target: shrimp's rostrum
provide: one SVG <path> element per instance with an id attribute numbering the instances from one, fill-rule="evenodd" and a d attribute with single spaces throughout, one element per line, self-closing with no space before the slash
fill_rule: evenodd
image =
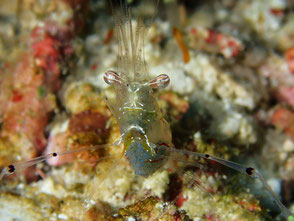
<path id="1" fill-rule="evenodd" d="M 116 33 L 118 41 L 118 66 L 117 71 L 110 70 L 105 72 L 103 77 L 105 82 L 115 89 L 115 98 L 105 96 L 105 100 L 109 107 L 119 126 L 121 135 L 118 141 L 112 144 L 108 144 L 96 146 L 84 147 L 80 149 L 71 150 L 64 152 L 56 152 L 41 156 L 28 161 L 7 166 L 0 172 L 0 179 L 13 173 L 46 160 L 50 158 L 82 151 L 108 147 L 123 144 L 124 148 L 121 157 L 125 156 L 136 174 L 145 177 L 150 176 L 164 166 L 170 154 L 173 153 L 190 156 L 207 160 L 214 161 L 261 181 L 265 188 L 271 195 L 281 210 L 289 218 L 291 215 L 290 211 L 283 205 L 259 172 L 253 168 L 203 153 L 198 153 L 190 151 L 177 149 L 173 147 L 171 129 L 160 110 L 157 100 L 154 94 L 154 89 L 161 89 L 168 86 L 170 79 L 168 75 L 162 74 L 153 79 L 150 77 L 145 64 L 143 47 L 144 37 L 147 33 L 147 29 L 139 19 L 135 28 L 132 23 L 129 8 L 124 11 L 115 14 L 114 17 L 116 24 Z M 194 162 L 186 162 L 196 165 Z"/>

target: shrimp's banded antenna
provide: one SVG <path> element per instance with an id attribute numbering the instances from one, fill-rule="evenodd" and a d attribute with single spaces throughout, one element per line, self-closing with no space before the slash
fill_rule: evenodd
<path id="1" fill-rule="evenodd" d="M 266 190 L 271 196 L 280 209 L 282 213 L 283 214 L 290 220 L 291 217 L 294 218 L 294 216 L 290 211 L 289 209 L 285 207 L 279 198 L 273 191 L 271 187 L 266 182 L 263 177 L 257 169 L 244 165 L 240 164 L 227 160 L 218 157 L 212 156 L 209 154 L 194 152 L 186 150 L 178 149 L 164 145 L 160 146 L 162 147 L 166 147 L 170 153 L 174 153 L 185 154 L 193 157 L 200 158 L 211 161 L 214 161 L 220 164 L 230 168 L 234 170 L 249 176 L 250 177 L 256 179 L 258 179 L 262 184 Z"/>
<path id="2" fill-rule="evenodd" d="M 3 168 L 0 174 L 0 180 L 6 175 L 11 175 L 17 172 L 19 172 L 27 168 L 40 163 L 46 160 L 51 158 L 59 156 L 58 155 L 58 153 L 54 152 L 43 156 L 40 156 L 24 162 L 20 162 L 15 164 L 12 164 Z M 66 153 L 62 153 L 62 155 L 68 154 Z"/>
<path id="3" fill-rule="evenodd" d="M 117 142 L 111 144 L 107 144 L 92 146 L 75 149 L 70 150 L 61 152 L 55 152 L 51 153 L 41 156 L 26 161 L 20 162 L 6 166 L 1 170 L 0 175 L 0 181 L 4 176 L 13 174 L 24 170 L 27 168 L 31 167 L 47 160 L 51 158 L 59 157 L 64 155 L 78 153 L 85 151 L 95 150 L 100 149 L 106 148 L 112 146 L 118 146 L 122 140 L 118 140 Z M 100 161 L 103 157 L 99 159 Z"/>

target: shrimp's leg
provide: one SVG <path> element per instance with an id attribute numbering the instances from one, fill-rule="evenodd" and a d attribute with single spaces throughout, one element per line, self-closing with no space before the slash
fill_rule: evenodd
<path id="1" fill-rule="evenodd" d="M 204 165 L 189 161 L 183 159 L 179 159 L 178 153 L 177 156 L 166 156 L 170 161 L 178 163 L 178 162 L 182 163 L 186 166 L 188 165 L 192 168 L 196 167 L 198 169 L 195 171 L 188 171 L 184 168 L 186 167 L 179 166 L 181 167 L 176 166 L 177 175 L 180 179 L 181 181 L 180 182 L 182 183 L 180 189 L 179 187 L 179 192 L 175 193 L 178 195 L 171 195 L 175 197 L 171 199 L 169 198 L 166 200 L 171 202 L 175 205 L 178 206 L 178 201 L 182 195 L 182 185 L 184 185 L 193 188 L 198 188 L 209 195 L 207 196 L 211 198 L 214 197 L 210 191 L 209 193 L 210 185 L 208 182 L 205 186 L 204 181 L 203 179 L 202 181 L 201 175 L 205 176 L 207 180 L 206 174 L 204 172 L 205 167 Z M 174 193 L 177 191 L 173 192 Z"/>
<path id="2" fill-rule="evenodd" d="M 116 146 L 120 144 L 121 140 L 118 141 L 111 144 L 96 145 L 94 146 L 85 147 L 77 149 L 70 150 L 62 152 L 55 152 L 51 153 L 41 156 L 37 157 L 27 161 L 19 162 L 6 166 L 1 170 L 0 175 L 0 180 L 6 175 L 11 175 L 15 173 L 15 172 L 19 172 L 29 167 L 33 166 L 49 159 L 52 158 L 64 155 L 76 153 L 84 151 L 95 150 L 104 148 L 112 146 Z"/>
<path id="3" fill-rule="evenodd" d="M 86 195 L 83 205 L 84 208 L 88 209 L 97 202 L 97 199 L 99 199 L 98 193 L 99 193 L 98 189 L 99 190 L 105 182 L 107 178 L 111 180 L 112 180 L 113 175 L 113 171 L 115 171 L 116 167 L 120 164 L 120 160 L 122 160 L 122 159 L 120 155 L 112 156 L 113 163 L 112 161 L 111 164 L 106 170 L 107 171 L 103 171 L 103 173 L 99 179 L 99 180 L 93 180 L 95 188 L 89 189 L 91 190 L 87 192 Z M 104 212 L 103 210 L 102 212 Z"/>
<path id="4" fill-rule="evenodd" d="M 293 217 L 293 215 L 282 203 L 279 199 L 277 195 L 275 194 L 271 188 L 266 182 L 263 177 L 259 172 L 259 171 L 252 167 L 250 167 L 240 164 L 227 160 L 218 157 L 212 156 L 208 154 L 200 153 L 195 152 L 186 150 L 182 150 L 164 146 L 164 147 L 171 153 L 176 153 L 185 154 L 196 157 L 200 158 L 217 162 L 225 166 L 247 175 L 253 178 L 259 179 L 262 184 L 272 197 L 284 215 L 288 218 Z M 159 146 L 162 148 L 163 146 Z"/>
<path id="5" fill-rule="evenodd" d="M 111 112 L 111 113 L 115 114 L 113 113 L 117 113 L 115 111 L 116 109 L 114 105 L 108 97 L 107 95 L 104 95 L 103 100 L 104 98 L 104 101 L 107 105 Z"/>

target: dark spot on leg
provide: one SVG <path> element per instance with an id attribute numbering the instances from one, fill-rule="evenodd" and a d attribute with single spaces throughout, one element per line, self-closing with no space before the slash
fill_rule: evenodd
<path id="1" fill-rule="evenodd" d="M 254 168 L 248 167 L 247 169 L 246 167 L 246 172 L 248 175 L 252 175 L 254 170 Z"/>
<path id="2" fill-rule="evenodd" d="M 13 173 L 15 170 L 15 169 L 14 165 L 9 165 L 8 167 L 8 171 L 9 173 Z"/>

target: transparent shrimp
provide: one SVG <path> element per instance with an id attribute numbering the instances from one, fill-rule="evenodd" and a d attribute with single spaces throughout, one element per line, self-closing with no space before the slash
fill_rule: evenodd
<path id="1" fill-rule="evenodd" d="M 6 175 L 10 175 L 16 172 L 46 160 L 50 158 L 82 151 L 103 148 L 124 143 L 124 149 L 120 157 L 125 156 L 129 161 L 136 174 L 145 177 L 150 176 L 165 164 L 166 160 L 171 153 L 186 154 L 194 157 L 217 162 L 225 166 L 251 177 L 259 180 L 270 194 L 281 210 L 284 215 L 289 218 L 293 216 L 289 210 L 284 206 L 260 173 L 256 169 L 207 154 L 178 149 L 174 148 L 172 141 L 172 135 L 170 127 L 160 111 L 156 98 L 153 93 L 154 89 L 161 89 L 167 87 L 170 81 L 168 75 L 162 74 L 151 80 L 145 64 L 143 47 L 144 43 L 144 37 L 147 33 L 147 29 L 139 19 L 135 30 L 131 21 L 130 10 L 126 7 L 121 12 L 114 15 L 119 48 L 118 53 L 118 71 L 106 71 L 104 75 L 104 81 L 115 89 L 116 95 L 115 99 L 111 99 L 104 97 L 119 126 L 121 134 L 120 140 L 112 144 L 108 144 L 83 148 L 59 153 L 57 152 L 35 158 L 28 161 L 14 164 L 3 168 L 0 174 L 0 180 Z M 200 167 L 202 166 L 194 162 L 187 162 Z"/>

